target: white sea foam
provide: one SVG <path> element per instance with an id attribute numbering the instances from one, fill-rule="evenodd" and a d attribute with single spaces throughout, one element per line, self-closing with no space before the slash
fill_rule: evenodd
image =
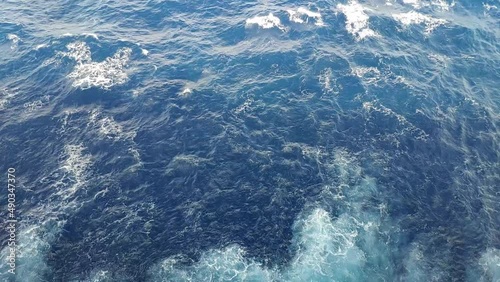
<path id="1" fill-rule="evenodd" d="M 365 253 L 356 246 L 356 241 L 359 235 L 356 224 L 353 224 L 353 219 L 345 214 L 334 220 L 331 217 L 327 211 L 317 208 L 306 218 L 295 223 L 294 230 L 300 235 L 294 240 L 295 248 L 300 250 L 293 260 L 290 268 L 286 274 L 290 281 L 344 281 L 349 280 L 358 281 L 362 281 L 363 272 L 359 269 L 365 264 L 367 259 Z"/>
<path id="2" fill-rule="evenodd" d="M 337 10 L 344 14 L 346 18 L 346 30 L 359 40 L 369 37 L 379 36 L 376 32 L 369 28 L 369 16 L 365 12 L 367 9 L 355 0 L 351 0 L 348 4 L 337 4 Z"/>
<path id="3" fill-rule="evenodd" d="M 377 82 L 381 79 L 380 74 L 381 74 L 379 70 L 375 67 L 362 67 L 358 66 L 356 67 L 352 67 L 351 69 L 351 73 L 356 76 L 362 79 L 365 83 L 372 84 Z"/>
<path id="4" fill-rule="evenodd" d="M 73 71 L 67 76 L 73 79 L 73 86 L 78 88 L 85 89 L 93 87 L 98 87 L 104 89 L 108 89 L 116 85 L 124 84 L 128 80 L 128 76 L 125 70 L 125 68 L 130 59 L 132 51 L 130 48 L 121 48 L 111 57 L 106 58 L 103 62 L 93 62 L 91 58 L 91 52 L 89 47 L 83 42 L 76 42 L 67 45 L 69 52 L 63 53 L 61 54 L 65 56 L 74 59 L 77 63 Z"/>
<path id="5" fill-rule="evenodd" d="M 136 130 L 124 128 L 124 127 L 121 123 L 117 122 L 114 118 L 110 116 L 106 116 L 101 113 L 96 109 L 95 109 L 90 112 L 88 119 L 88 126 L 92 131 L 97 133 L 98 138 L 104 139 L 108 139 L 113 141 L 117 141 L 124 142 L 130 146 L 126 152 L 135 159 L 137 163 L 132 169 L 142 166 L 142 163 L 139 151 L 136 147 L 137 146 L 134 140 L 137 134 Z M 98 192 L 100 193 L 104 191 Z"/>
<path id="6" fill-rule="evenodd" d="M 123 133 L 123 129 L 121 125 L 116 122 L 112 117 L 106 117 L 100 120 L 99 121 L 99 129 L 100 133 L 108 138 L 116 139 L 120 139 L 121 138 Z"/>
<path id="7" fill-rule="evenodd" d="M 148 50 L 141 48 L 141 52 L 144 56 L 148 56 L 149 52 Z"/>
<path id="8" fill-rule="evenodd" d="M 275 27 L 283 31 L 287 30 L 282 24 L 280 19 L 272 14 L 273 13 L 270 13 L 266 16 L 256 16 L 252 18 L 246 20 L 246 26 L 249 26 L 256 25 L 264 29 L 268 29 L 275 28 Z"/>
<path id="9" fill-rule="evenodd" d="M 183 97 L 187 97 L 191 95 L 192 93 L 192 89 L 188 87 L 185 87 L 180 93 L 179 95 Z"/>
<path id="10" fill-rule="evenodd" d="M 421 7 L 422 3 L 421 4 L 421 0 L 403 0 L 403 3 L 409 5 L 410 5 L 417 9 Z"/>
<path id="11" fill-rule="evenodd" d="M 110 272 L 111 271 L 101 270 L 97 270 L 99 271 L 94 271 L 90 274 L 90 278 L 84 282 L 107 282 L 112 281 L 112 276 Z M 72 282 L 76 282 L 77 280 L 72 281 Z M 80 280 L 78 280 L 78 281 L 82 281 Z"/>
<path id="12" fill-rule="evenodd" d="M 418 139 L 427 140 L 429 136 L 426 132 L 421 129 L 417 127 L 409 121 L 402 115 L 395 112 L 392 109 L 388 108 L 381 104 L 374 102 L 363 102 L 363 109 L 369 113 L 374 112 L 378 112 L 383 114 L 389 116 L 396 118 L 399 123 L 403 128 L 402 133 L 408 132 L 413 135 Z"/>
<path id="13" fill-rule="evenodd" d="M 302 154 L 305 157 L 310 158 L 314 160 L 320 161 L 320 159 L 326 155 L 326 152 L 325 152 L 320 148 L 307 145 L 308 144 L 293 142 L 288 142 L 283 145 L 282 151 L 284 152 L 288 152 L 289 153 L 294 151 L 295 150 L 299 150 Z"/>
<path id="14" fill-rule="evenodd" d="M 7 39 L 12 41 L 13 43 L 17 43 L 21 40 L 20 39 L 17 35 L 13 34 L 7 34 Z"/>
<path id="15" fill-rule="evenodd" d="M 321 72 L 318 78 L 319 83 L 321 84 L 325 92 L 331 92 L 332 90 L 332 71 L 329 67 Z"/>
<path id="16" fill-rule="evenodd" d="M 436 0 L 432 1 L 432 0 L 427 1 L 419 0 L 403 0 L 402 2 L 407 5 L 411 6 L 416 9 L 420 9 L 426 7 L 436 7 L 441 10 L 446 11 L 450 10 L 453 6 L 454 7 L 455 3 L 454 1 L 448 2 L 444 0 Z"/>
<path id="17" fill-rule="evenodd" d="M 340 179 L 334 189 L 343 190 L 345 198 L 337 204 L 341 207 L 345 207 L 340 215 L 333 218 L 327 210 L 319 207 L 304 212 L 297 219 L 293 227 L 294 235 L 292 242 L 292 249 L 296 252 L 289 264 L 279 269 L 266 267 L 245 255 L 245 249 L 237 245 L 233 245 L 219 250 L 212 250 L 205 252 L 197 263 L 189 266 L 182 266 L 183 256 L 177 256 L 169 257 L 151 269 L 151 281 L 285 281 L 289 282 L 310 281 L 369 281 L 375 273 L 379 279 L 393 277 L 390 254 L 387 245 L 379 240 L 380 214 L 378 210 L 371 211 L 365 207 L 366 199 L 375 196 L 376 189 L 374 181 L 363 177 L 361 170 L 355 158 L 346 152 L 340 150 L 326 167 L 331 174 Z M 325 193 L 325 197 L 330 201 L 336 201 L 329 193 Z M 325 185 L 325 191 L 329 191 L 333 185 Z"/>
<path id="18" fill-rule="evenodd" d="M 43 282 L 43 275 L 49 273 L 50 270 L 47 263 L 46 256 L 50 249 L 50 243 L 54 240 L 55 234 L 49 229 L 45 228 L 50 224 L 44 223 L 20 227 L 18 224 L 16 251 L 16 281 L 24 281 Z M 12 274 L 5 272 L 8 265 L 4 262 L 6 261 L 8 248 L 4 248 L 1 254 L 0 277 L 6 280 L 2 281 L 11 281 L 7 277 L 12 276 Z"/>
<path id="19" fill-rule="evenodd" d="M 321 15 L 319 12 L 315 12 L 311 11 L 306 8 L 302 7 L 300 7 L 296 10 L 287 10 L 287 11 L 289 15 L 289 20 L 292 22 L 304 24 L 305 23 L 309 23 L 310 20 L 312 20 L 316 26 L 324 26 L 324 23 Z"/>
<path id="20" fill-rule="evenodd" d="M 430 273 L 426 273 L 426 269 L 424 265 L 425 258 L 420 246 L 418 244 L 414 244 L 403 262 L 404 268 L 405 268 L 404 281 L 431 281 L 429 278 Z"/>
<path id="21" fill-rule="evenodd" d="M 79 144 L 74 145 L 66 145 L 65 148 L 66 159 L 62 167 L 63 170 L 70 173 L 69 177 L 73 180 L 73 184 L 70 188 L 66 187 L 59 190 L 57 194 L 61 196 L 64 200 L 66 200 L 73 197 L 80 187 L 85 183 L 88 169 L 92 163 L 92 160 L 89 154 L 85 154 L 84 152 L 86 149 L 83 145 Z"/>
<path id="22" fill-rule="evenodd" d="M 253 98 L 247 98 L 249 99 L 245 100 L 246 101 L 234 110 L 235 113 L 238 114 L 242 112 L 245 112 L 251 109 L 251 107 L 254 102 Z"/>
<path id="23" fill-rule="evenodd" d="M 490 248 L 485 251 L 481 256 L 478 263 L 479 263 L 480 269 L 481 281 L 500 281 L 500 250 L 498 249 Z"/>
<path id="24" fill-rule="evenodd" d="M 134 147 L 132 147 L 128 149 L 128 151 L 135 160 L 136 160 L 137 164 L 139 167 L 143 165 L 142 164 L 140 153 L 138 149 Z"/>
<path id="25" fill-rule="evenodd" d="M 25 109 L 25 112 L 32 112 L 40 109 L 48 105 L 50 100 L 50 96 L 46 95 L 43 98 L 29 102 L 24 103 L 23 105 Z"/>
<path id="26" fill-rule="evenodd" d="M 135 131 L 125 131 L 120 123 L 116 122 L 113 117 L 104 116 L 97 110 L 91 110 L 89 117 L 89 125 L 96 127 L 100 137 L 103 137 L 108 139 L 119 140 L 124 140 L 128 139 L 132 140 L 135 137 L 136 133 Z"/>
<path id="27" fill-rule="evenodd" d="M 18 47 L 18 43 L 22 40 L 20 40 L 19 36 L 18 36 L 14 34 L 7 34 L 7 39 L 11 41 L 12 42 L 11 49 L 13 50 L 17 48 Z"/>
<path id="28" fill-rule="evenodd" d="M 5 89 L 0 89 L 0 110 L 5 109 L 14 95 L 14 94 L 11 90 Z"/>
<path id="29" fill-rule="evenodd" d="M 431 1 L 431 5 L 435 6 L 441 9 L 442 10 L 447 11 L 451 9 L 451 8 L 455 6 L 455 1 L 451 1 L 449 4 L 447 1 L 443 0 L 437 0 L 435 1 Z"/>
<path id="30" fill-rule="evenodd" d="M 419 13 L 415 11 L 409 11 L 411 12 L 395 14 L 394 13 L 393 18 L 401 23 L 402 25 L 407 26 L 415 24 L 425 24 L 425 32 L 428 34 L 440 25 L 444 25 L 447 21 L 442 19 L 436 19 L 426 15 Z"/>
<path id="31" fill-rule="evenodd" d="M 181 258 L 177 257 L 172 257 L 165 260 L 157 266 L 153 268 L 152 281 L 245 281 L 272 281 L 274 273 L 264 268 L 259 264 L 251 260 L 245 259 L 245 250 L 239 246 L 233 245 L 221 250 L 212 250 L 202 255 L 198 263 L 194 266 L 183 269 L 178 267 L 178 263 Z"/>
<path id="32" fill-rule="evenodd" d="M 494 5 L 490 5 L 486 3 L 483 3 L 483 7 L 484 7 L 486 11 L 497 10 L 498 10 L 498 7 Z"/>
<path id="33" fill-rule="evenodd" d="M 91 62 L 91 54 L 90 47 L 84 42 L 78 41 L 80 42 L 77 42 L 71 43 L 66 46 L 69 51 L 67 52 L 61 52 L 60 54 L 76 61 L 77 63 L 82 64 Z"/>
<path id="34" fill-rule="evenodd" d="M 95 39 L 95 40 L 99 40 L 99 38 L 97 34 L 93 33 L 83 33 L 82 35 L 86 36 L 87 37 L 91 37 Z"/>
<path id="35" fill-rule="evenodd" d="M 47 256 L 50 252 L 51 245 L 57 238 L 66 222 L 60 218 L 74 211 L 77 204 L 77 198 L 75 194 L 78 189 L 83 186 L 87 178 L 89 169 L 92 163 L 90 155 L 84 153 L 85 149 L 81 144 L 71 144 L 64 147 L 64 151 L 61 156 L 62 159 L 60 168 L 52 173 L 49 178 L 57 178 L 57 180 L 51 179 L 52 180 L 44 179 L 40 180 L 41 186 L 50 182 L 51 194 L 48 198 L 32 209 L 23 211 L 23 220 L 18 227 L 16 278 L 19 281 L 28 281 L 39 282 L 44 281 L 44 275 L 50 273 L 50 268 L 47 262 Z M 1 262 L 5 261 L 6 257 L 7 248 L 4 248 L 1 253 Z M 4 268 L 5 264 L 0 264 L 1 273 L 0 278 L 4 278 Z"/>
<path id="36" fill-rule="evenodd" d="M 37 50 L 48 47 L 48 45 L 46 44 L 40 44 L 36 46 L 35 45 L 35 50 Z"/>

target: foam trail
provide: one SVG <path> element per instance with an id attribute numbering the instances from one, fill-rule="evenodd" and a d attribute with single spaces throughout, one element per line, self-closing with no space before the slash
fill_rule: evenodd
<path id="1" fill-rule="evenodd" d="M 166 259 L 158 266 L 153 269 L 152 281 L 264 281 L 271 281 L 275 273 L 262 267 L 261 265 L 244 257 L 245 252 L 241 247 L 233 245 L 221 250 L 213 250 L 203 254 L 199 262 L 195 265 L 184 268 L 177 267 L 178 259 L 174 257 Z"/>
<path id="2" fill-rule="evenodd" d="M 16 279 L 19 281 L 28 281 L 32 282 L 45 281 L 45 275 L 49 274 L 50 270 L 46 260 L 52 244 L 56 239 L 65 223 L 65 221 L 60 218 L 74 211 L 78 206 L 75 195 L 85 182 L 87 178 L 87 173 L 91 164 L 91 160 L 90 156 L 84 153 L 85 149 L 81 144 L 65 146 L 64 154 L 65 159 L 62 163 L 60 168 L 53 173 L 49 178 L 57 178 L 50 180 L 42 180 L 41 182 L 51 181 L 51 187 L 55 192 L 42 204 L 33 210 L 29 210 L 24 212 L 25 219 L 19 227 L 17 245 Z M 6 264 L 0 265 L 0 277 L 7 281 L 10 274 L 6 273 Z M 8 248 L 4 248 L 0 255 L 0 261 L 6 261 Z"/>
<path id="3" fill-rule="evenodd" d="M 40 224 L 35 224 L 22 227 L 18 234 L 17 247 L 16 274 L 17 281 L 33 281 L 31 282 L 45 281 L 43 277 L 51 272 L 47 263 L 46 256 L 50 251 L 51 243 L 55 240 L 60 229 L 60 225 L 54 220 L 48 220 Z M 2 268 L 2 271 L 0 277 L 8 277 Z M 3 262 L 4 254 L 2 250 L 2 260 Z"/>
<path id="4" fill-rule="evenodd" d="M 343 212 L 337 217 L 333 217 L 326 209 L 319 207 L 304 212 L 296 221 L 293 228 L 295 234 L 291 245 L 296 254 L 289 264 L 280 269 L 268 268 L 252 259 L 245 256 L 245 251 L 241 246 L 233 245 L 221 250 L 212 250 L 204 253 L 199 261 L 192 265 L 183 267 L 178 263 L 184 259 L 179 256 L 169 257 L 151 269 L 151 281 L 309 281 L 364 281 L 388 279 L 392 277 L 391 254 L 385 243 L 379 240 L 379 229 L 381 225 L 380 213 L 368 210 L 364 205 L 364 201 L 376 192 L 376 186 L 372 179 L 361 177 L 361 170 L 354 160 L 345 152 L 336 153 L 334 162 L 328 167 L 339 180 L 336 186 L 325 185 L 323 195 L 327 201 L 336 202 L 334 195 L 340 192 L 345 195 Z"/>
<path id="5" fill-rule="evenodd" d="M 299 234 L 295 240 L 294 243 L 300 251 L 296 256 L 286 274 L 287 281 L 344 281 L 349 278 L 355 281 L 361 281 L 363 274 L 361 270 L 366 261 L 366 257 L 363 251 L 356 246 L 356 240 L 358 236 L 358 231 L 349 216 L 344 214 L 334 221 L 325 209 L 317 208 L 306 219 L 297 221 L 295 228 Z"/>

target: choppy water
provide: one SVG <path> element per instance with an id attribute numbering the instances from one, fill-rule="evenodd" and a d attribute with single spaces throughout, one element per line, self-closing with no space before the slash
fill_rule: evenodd
<path id="1" fill-rule="evenodd" d="M 18 255 L 15 277 L 7 273 L 7 263 L 0 266 L 2 281 L 429 281 L 500 281 L 500 167 L 499 163 L 500 49 L 500 3 L 496 1 L 403 0 L 339 1 L 104 1 L 3 1 L 0 5 L 0 126 L 2 182 L 8 167 L 17 169 Z M 7 232 L 1 233 L 3 263 L 7 257 Z M 6 210 L 7 196 L 2 190 L 2 215 Z"/>

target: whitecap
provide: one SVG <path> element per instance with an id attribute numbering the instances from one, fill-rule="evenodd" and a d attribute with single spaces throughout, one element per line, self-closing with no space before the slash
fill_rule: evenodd
<path id="1" fill-rule="evenodd" d="M 1 89 L 0 92 L 0 110 L 5 109 L 5 108 L 9 103 L 12 97 L 14 97 L 14 95 L 10 90 L 6 89 Z"/>
<path id="2" fill-rule="evenodd" d="M 95 39 L 95 40 L 99 40 L 99 38 L 97 34 L 93 33 L 83 33 L 82 35 L 86 37 L 91 37 Z"/>
<path id="3" fill-rule="evenodd" d="M 66 46 L 69 51 L 70 52 L 65 52 L 59 53 L 63 56 L 65 56 L 72 59 L 81 64 L 88 63 L 91 61 L 91 54 L 90 47 L 84 42 L 78 41 L 80 42 L 77 42 L 71 43 Z"/>
<path id="4" fill-rule="evenodd" d="M 484 7 L 486 11 L 497 10 L 498 10 L 497 6 L 493 5 L 490 5 L 486 3 L 483 3 L 483 7 Z"/>
<path id="5" fill-rule="evenodd" d="M 246 26 L 249 26 L 256 25 L 264 29 L 270 29 L 275 27 L 283 31 L 286 31 L 286 29 L 282 24 L 280 19 L 272 14 L 273 13 L 270 13 L 266 16 L 256 16 L 252 18 L 246 20 Z"/>
<path id="6" fill-rule="evenodd" d="M 37 50 L 48 47 L 48 45 L 46 44 L 40 44 L 36 46 L 35 45 L 35 50 Z"/>
<path id="7" fill-rule="evenodd" d="M 84 89 L 87 89 L 93 87 L 98 87 L 104 89 L 108 89 L 116 85 L 120 85 L 128 81 L 128 76 L 124 69 L 128 62 L 129 62 L 132 51 L 130 48 L 121 48 L 112 56 L 107 58 L 101 62 L 92 62 L 90 49 L 85 42 L 75 42 L 67 45 L 68 52 L 60 53 L 64 56 L 71 58 L 77 62 L 77 64 L 72 72 L 67 76 L 73 79 L 73 87 Z"/>
<path id="8" fill-rule="evenodd" d="M 425 24 L 425 33 L 428 34 L 432 32 L 436 28 L 441 25 L 443 25 L 448 21 L 441 19 L 436 19 L 426 15 L 414 11 L 404 13 L 394 14 L 393 17 L 396 21 L 400 22 L 403 26 L 407 26 L 417 24 Z"/>
<path id="9" fill-rule="evenodd" d="M 337 4 L 337 10 L 341 12 L 345 15 L 346 19 L 346 30 L 351 34 L 356 37 L 357 40 L 361 40 L 368 37 L 374 37 L 379 35 L 374 31 L 368 27 L 368 23 L 369 17 L 365 12 L 366 8 L 359 3 L 353 0 L 352 0 L 347 4 Z"/>
<path id="10" fill-rule="evenodd" d="M 20 40 L 19 36 L 18 36 L 14 34 L 7 34 L 7 39 L 11 41 L 12 42 L 11 49 L 13 50 L 17 48 L 18 47 L 18 43 L 22 40 Z"/>
<path id="11" fill-rule="evenodd" d="M 238 114 L 243 112 L 244 113 L 251 109 L 253 107 L 251 107 L 254 102 L 253 98 L 248 98 L 245 102 L 234 110 L 235 113 Z"/>
<path id="12" fill-rule="evenodd" d="M 306 8 L 302 7 L 300 7 L 296 10 L 286 10 L 289 15 L 289 20 L 292 22 L 298 23 L 302 24 L 309 23 L 310 19 L 312 19 L 312 20 L 316 26 L 324 26 L 324 23 L 321 15 L 319 12 L 315 12 L 311 11 Z"/>
<path id="13" fill-rule="evenodd" d="M 192 89 L 188 87 L 185 87 L 180 93 L 179 95 L 183 97 L 187 97 L 192 94 Z"/>

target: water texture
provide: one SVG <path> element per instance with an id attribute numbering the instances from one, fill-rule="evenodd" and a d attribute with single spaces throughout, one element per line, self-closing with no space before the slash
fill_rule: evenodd
<path id="1" fill-rule="evenodd" d="M 8 273 L 7 232 L 1 231 L 0 281 L 53 281 L 277 281 L 500 281 L 500 166 L 499 162 L 500 92 L 500 1 L 455 0 L 279 1 L 221 1 L 3 0 L 0 4 L 0 167 L 5 185 L 7 168 L 15 168 L 17 182 L 16 201 L 18 218 L 16 275 Z M 2 226 L 6 226 L 7 194 L 1 191 Z"/>

